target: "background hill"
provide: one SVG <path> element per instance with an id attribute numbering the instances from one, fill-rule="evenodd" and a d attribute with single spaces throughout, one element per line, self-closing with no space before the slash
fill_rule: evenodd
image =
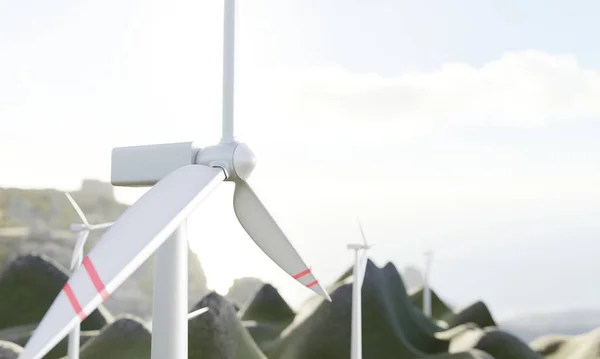
<path id="1" fill-rule="evenodd" d="M 71 224 L 81 222 L 63 192 L 53 189 L 34 189 L 0 188 L 0 269 L 8 261 L 22 254 L 35 253 L 46 255 L 64 267 L 68 268 L 76 238 L 69 228 Z M 153 276 L 153 255 L 149 261 L 140 267 L 131 278 L 118 289 L 105 304 L 114 314 L 129 313 L 145 318 L 151 315 Z M 117 202 L 111 184 L 93 180 L 83 180 L 80 190 L 71 193 L 84 212 L 90 223 L 102 223 L 116 220 L 128 205 Z M 206 279 L 196 255 L 189 255 L 190 298 L 197 298 L 207 294 Z M 91 232 L 86 245 L 87 251 L 102 237 L 100 232 Z"/>
<path id="2" fill-rule="evenodd" d="M 435 311 L 433 321 L 425 316 L 417 303 L 421 294 L 418 290 L 409 294 L 399 273 L 391 262 L 381 268 L 369 261 L 363 287 L 363 358 L 368 359 L 415 359 L 419 358 L 458 359 L 600 359 L 600 328 L 577 336 L 557 335 L 538 338 L 530 345 L 496 326 L 493 316 L 483 302 L 477 302 L 462 309 L 449 307 L 435 292 Z M 293 311 L 273 286 L 266 284 L 238 311 L 228 299 L 214 292 L 208 294 L 195 303 L 190 310 L 208 306 L 208 312 L 189 321 L 189 359 L 348 359 L 350 344 L 351 296 L 354 280 L 352 276 L 345 275 L 327 288 L 333 300 L 329 303 L 314 295 L 297 312 Z M 67 274 L 59 264 L 45 256 L 26 255 L 9 262 L 0 278 L 0 358 L 15 358 L 67 279 Z M 150 354 L 152 327 L 158 325 L 132 315 L 113 316 L 103 305 L 82 324 L 82 336 L 81 359 L 111 358 L 124 359 L 147 359 Z M 44 359 L 66 359 L 66 340 L 62 340 Z M 28 303 L 22 303 L 19 298 L 28 298 Z M 25 295 L 26 291 L 37 295 Z"/>
<path id="3" fill-rule="evenodd" d="M 363 290 L 363 350 L 365 359 L 407 358 L 524 359 L 600 359 L 600 329 L 594 329 L 600 321 L 600 311 L 583 311 L 523 316 L 498 324 L 484 302 L 478 301 L 463 308 L 455 308 L 433 291 L 433 319 L 429 319 L 422 312 L 422 276 L 418 268 L 408 267 L 401 274 L 391 262 L 380 268 L 369 260 Z M 190 358 L 241 359 L 334 359 L 349 358 L 351 292 L 354 280 L 350 267 L 328 289 L 334 302 L 324 302 L 318 297 L 311 298 L 297 311 L 292 310 L 274 287 L 255 278 L 242 278 L 235 281 L 226 297 L 207 290 L 204 274 L 196 256 L 190 255 L 190 311 L 208 305 L 210 312 L 189 322 Z M 63 193 L 52 189 L 33 190 L 0 188 L 0 318 L 0 358 L 15 358 L 68 278 L 68 266 L 75 237 L 68 229 L 70 224 L 79 221 Z M 151 332 L 152 257 L 92 315 L 83 323 L 81 359 L 107 358 L 140 359 L 149 357 Z M 92 223 L 114 221 L 128 207 L 115 200 L 111 185 L 96 181 L 83 181 L 81 190 L 72 193 Z M 45 357 L 46 359 L 66 359 L 66 339 Z M 101 236 L 97 233 L 91 235 L 87 247 L 91 247 Z"/>

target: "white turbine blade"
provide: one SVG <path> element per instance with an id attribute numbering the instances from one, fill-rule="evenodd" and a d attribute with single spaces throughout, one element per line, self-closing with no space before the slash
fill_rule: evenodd
<path id="1" fill-rule="evenodd" d="M 204 307 L 204 308 L 199 309 L 192 312 L 188 314 L 188 320 L 194 319 L 195 318 L 202 314 L 206 313 L 209 309 L 208 307 Z"/>
<path id="2" fill-rule="evenodd" d="M 113 222 L 109 222 L 107 223 L 92 225 L 90 225 L 89 228 L 91 230 L 96 230 L 105 229 L 110 227 L 115 223 Z"/>
<path id="3" fill-rule="evenodd" d="M 83 257 L 83 252 L 84 246 L 88 236 L 89 236 L 89 232 L 90 231 L 87 230 L 80 232 L 75 246 L 73 252 L 70 268 L 73 271 L 78 264 L 79 264 Z"/>
<path id="4" fill-rule="evenodd" d="M 63 289 L 59 294 L 27 343 L 19 359 L 41 359 L 81 321 L 94 310 L 152 254 L 175 230 L 213 189 L 225 179 L 225 174 L 221 169 L 195 165 L 180 168 L 167 175 L 124 212 L 118 220 L 104 235 L 101 240 L 84 259 L 82 265 L 75 270 Z"/>
<path id="5" fill-rule="evenodd" d="M 366 237 L 364 233 L 363 228 L 359 219 L 357 219 L 359 228 L 361 233 L 362 238 L 365 245 L 366 246 L 368 245 L 366 239 Z"/>
<path id="6" fill-rule="evenodd" d="M 68 192 L 65 192 L 65 194 L 67 198 L 68 199 L 75 210 L 79 217 L 86 226 L 90 225 L 89 224 L 88 221 L 83 212 L 79 206 L 76 202 Z"/>
<path id="7" fill-rule="evenodd" d="M 235 213 L 240 223 L 248 234 L 263 251 L 268 256 L 281 268 L 299 282 L 327 300 L 331 301 L 329 296 L 313 274 L 308 266 L 301 257 L 251 188 L 247 182 L 243 181 L 236 182 L 234 197 L 234 207 Z"/>

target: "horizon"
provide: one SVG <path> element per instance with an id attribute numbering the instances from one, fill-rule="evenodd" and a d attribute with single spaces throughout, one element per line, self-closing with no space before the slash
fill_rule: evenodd
<path id="1" fill-rule="evenodd" d="M 600 25 L 594 18 L 600 4 L 589 0 L 568 4 L 467 1 L 461 9 L 441 2 L 425 5 L 406 1 L 365 3 L 340 1 L 287 3 L 259 0 L 239 3 L 236 45 L 236 132 L 257 153 L 258 165 L 252 177 L 259 195 L 321 281 L 329 284 L 352 263 L 352 254 L 344 245 L 361 238 L 355 218 L 359 215 L 369 241 L 377 246 L 368 252 L 375 263 L 393 262 L 399 268 L 423 266 L 422 251 L 435 250 L 430 284 L 439 296 L 458 306 L 482 299 L 497 319 L 526 314 L 537 309 L 555 312 L 600 307 L 600 288 L 591 284 L 600 265 L 595 259 L 600 251 L 600 165 L 600 131 L 600 50 L 591 42 Z M 118 2 L 61 1 L 50 3 L 30 0 L 0 5 L 0 45 L 7 50 L 0 60 L 0 119 L 0 154 L 1 169 L 0 186 L 72 189 L 85 177 L 110 182 L 110 151 L 112 147 L 187 141 L 208 145 L 218 142 L 221 123 L 221 76 L 222 6 L 218 3 L 203 4 L 191 0 Z M 224 183 L 189 218 L 190 245 L 200 258 L 210 287 L 222 292 L 238 277 L 256 277 L 277 287 L 293 308 L 311 295 L 268 259 L 240 228 L 231 208 L 232 186 Z M 116 199 L 130 205 L 146 190 L 115 188 Z"/>

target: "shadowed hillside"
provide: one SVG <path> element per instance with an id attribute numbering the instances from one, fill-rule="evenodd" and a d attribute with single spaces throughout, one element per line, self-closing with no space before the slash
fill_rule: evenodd
<path id="1" fill-rule="evenodd" d="M 5 329 L 13 327 L 20 327 L 38 323 L 42 318 L 68 279 L 68 272 L 58 264 L 43 256 L 27 255 L 16 259 L 8 265 L 0 275 L 0 329 Z M 90 330 L 99 329 L 108 323 L 111 319 L 104 307 L 100 306 L 97 310 L 91 313 L 82 324 L 82 330 Z"/>
<path id="2" fill-rule="evenodd" d="M 47 256 L 65 268 L 69 268 L 73 248 L 77 238 L 69 229 L 71 224 L 81 222 L 63 192 L 53 189 L 34 189 L 0 188 L 0 269 L 8 262 L 18 256 L 33 253 Z M 130 313 L 148 319 L 151 314 L 152 305 L 153 271 L 154 255 L 136 271 L 129 280 L 120 287 L 104 304 L 115 314 Z M 94 180 L 83 180 L 80 191 L 70 192 L 92 224 L 110 222 L 116 220 L 128 206 L 115 200 L 112 185 Z M 189 285 L 190 301 L 193 301 L 207 293 L 206 280 L 203 270 L 196 255 L 189 251 L 189 275 L 191 280 Z M 86 253 L 98 242 L 103 232 L 92 231 L 85 247 Z"/>
<path id="3" fill-rule="evenodd" d="M 368 359 L 411 359 L 415 358 L 464 359 L 600 359 L 600 336 L 597 329 L 578 336 L 557 335 L 538 338 L 529 345 L 509 333 L 497 328 L 490 312 L 483 302 L 477 302 L 463 309 L 452 309 L 434 293 L 434 322 L 426 317 L 420 308 L 420 288 L 408 293 L 401 276 L 394 265 L 390 263 L 381 268 L 368 261 L 362 292 L 363 308 L 363 358 Z M 306 301 L 296 314 L 272 285 L 264 284 L 239 312 L 228 299 L 216 293 L 209 293 L 193 306 L 191 310 L 208 307 L 209 311 L 188 322 L 189 359 L 347 359 L 350 353 L 351 295 L 354 277 L 348 271 L 328 287 L 333 301 L 328 303 L 316 295 Z M 0 358 L 14 358 L 26 341 L 66 279 L 64 268 L 46 257 L 29 255 L 9 263 L 0 275 L 0 323 L 4 323 L 0 329 Z M 147 359 L 150 355 L 152 326 L 161 323 L 149 323 L 142 319 L 131 315 L 120 315 L 114 320 L 105 308 L 101 308 L 84 321 L 82 336 L 81 359 L 117 358 L 130 359 Z M 66 359 L 66 338 L 44 358 L 51 359 Z M 27 300 L 22 303 L 6 294 L 13 291 Z"/>
<path id="4" fill-rule="evenodd" d="M 101 359 L 113 357 L 117 353 L 124 358 L 136 359 L 139 358 L 150 358 L 150 352 L 151 333 L 146 324 L 138 318 L 131 316 L 124 316 L 117 319 L 109 325 L 105 327 L 92 338 L 88 340 L 81 346 L 80 359 Z M 66 356 L 61 359 L 68 359 Z"/>

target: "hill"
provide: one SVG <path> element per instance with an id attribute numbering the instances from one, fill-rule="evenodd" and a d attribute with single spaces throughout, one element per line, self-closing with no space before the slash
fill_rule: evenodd
<path id="1" fill-rule="evenodd" d="M 71 224 L 81 222 L 62 191 L 54 189 L 36 189 L 0 188 L 0 268 L 15 257 L 32 253 L 46 256 L 68 269 L 76 237 L 69 229 Z M 147 318 L 151 315 L 152 301 L 153 255 L 149 261 L 139 268 L 105 303 L 106 307 L 116 314 L 128 313 Z M 101 223 L 115 221 L 128 206 L 116 201 L 112 184 L 92 180 L 84 180 L 79 191 L 70 192 L 84 212 L 90 223 Z M 190 298 L 195 299 L 207 293 L 206 278 L 197 257 L 190 251 L 189 261 L 190 291 Z M 102 233 L 91 232 L 85 248 L 87 252 L 100 238 Z"/>
<path id="2" fill-rule="evenodd" d="M 463 309 L 452 309 L 434 292 L 436 309 L 434 321 L 426 317 L 418 306 L 419 290 L 408 293 L 401 276 L 393 264 L 389 263 L 381 268 L 369 261 L 363 287 L 363 358 L 368 359 L 505 359 L 600 359 L 600 328 L 578 336 L 559 335 L 537 338 L 530 346 L 513 335 L 497 327 L 491 313 L 483 302 L 477 302 Z M 328 288 L 333 301 L 327 302 L 315 296 L 306 301 L 297 313 L 292 310 L 274 287 L 266 283 L 238 312 L 230 301 L 216 293 L 209 293 L 193 306 L 191 310 L 208 306 L 209 312 L 188 321 L 189 359 L 196 359 L 340 359 L 349 357 L 350 336 L 352 276 L 346 273 Z M 107 309 L 101 307 L 82 333 L 81 359 L 113 358 L 138 359 L 149 358 L 152 326 L 159 325 L 131 315 L 121 315 L 114 319 Z M 8 271 L 0 273 L 0 289 L 3 282 L 15 284 L 21 292 L 42 292 L 49 282 L 55 283 L 46 296 L 28 296 L 27 307 L 42 308 L 49 306 L 49 296 L 65 279 L 59 264 L 46 257 L 24 256 L 16 262 L 10 262 Z M 10 316 L 13 327 L 0 330 L 0 353 L 6 353 L 7 358 L 15 357 L 41 317 L 43 311 L 37 310 L 33 315 L 15 301 L 0 301 L 0 319 Z M 66 342 L 64 341 L 45 357 L 51 359 L 66 359 Z M 17 281 L 26 275 L 39 280 Z M 38 265 L 23 265 L 24 257 Z M 49 273 L 53 273 L 53 281 L 43 280 Z"/>
<path id="3" fill-rule="evenodd" d="M 485 303 L 478 301 L 463 308 L 455 308 L 433 291 L 433 319 L 427 318 L 422 311 L 422 280 L 417 268 L 407 268 L 402 276 L 391 262 L 380 268 L 369 260 L 362 291 L 363 309 L 363 358 L 368 359 L 416 358 L 501 359 L 600 359 L 600 329 L 592 329 L 600 319 L 600 313 L 578 312 L 525 316 L 498 325 Z M 251 278 L 237 280 L 227 298 L 214 293 L 207 293 L 204 275 L 196 256 L 190 255 L 190 303 L 196 303 L 189 311 L 206 306 L 211 310 L 189 321 L 189 358 L 250 359 L 345 359 L 349 357 L 351 292 L 354 281 L 351 267 L 327 288 L 334 302 L 326 302 L 316 296 L 306 301 L 298 312 L 294 312 L 274 287 Z M 75 237 L 67 228 L 79 219 L 62 193 L 52 189 L 33 190 L 0 188 L 0 348 L 0 358 L 15 358 L 68 277 L 67 267 Z M 151 316 L 152 270 L 152 257 L 81 325 L 81 359 L 112 358 L 135 359 L 149 358 L 152 329 Z M 116 201 L 110 185 L 96 181 L 84 181 L 81 190 L 72 193 L 92 223 L 114 221 L 128 206 Z M 45 359 L 66 359 L 66 338 L 47 355 Z M 86 248 L 92 247 L 101 235 L 93 233 Z"/>

